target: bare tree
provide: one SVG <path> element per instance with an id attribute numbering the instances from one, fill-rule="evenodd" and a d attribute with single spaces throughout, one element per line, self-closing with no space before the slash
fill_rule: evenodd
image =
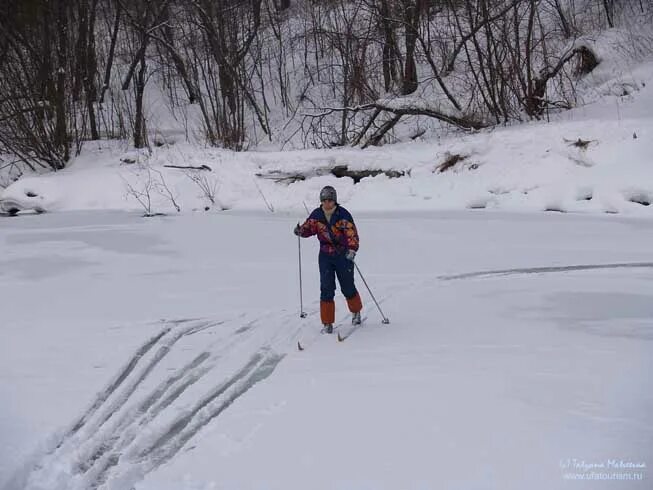
<path id="1" fill-rule="evenodd" d="M 587 33 L 615 27 L 614 36 L 624 36 L 643 55 L 651 48 L 635 31 L 649 29 L 653 13 L 650 2 L 602 0 L 52 0 L 6 0 L 0 3 L 0 151 L 14 155 L 33 168 L 63 169 L 87 139 L 131 137 L 137 149 L 148 145 L 148 98 L 151 93 L 162 94 L 174 117 L 182 116 L 186 135 L 201 137 L 206 144 L 242 151 L 262 141 L 284 140 L 315 147 L 380 144 L 393 140 L 402 126 L 427 119 L 466 130 L 543 116 L 548 109 L 574 106 L 576 83 L 600 61 L 589 42 L 580 42 Z"/>

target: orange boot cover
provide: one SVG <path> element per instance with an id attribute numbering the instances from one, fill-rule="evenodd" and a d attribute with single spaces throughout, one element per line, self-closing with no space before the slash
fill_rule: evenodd
<path id="1" fill-rule="evenodd" d="M 361 299 L 358 293 L 356 293 L 355 296 L 351 297 L 352 298 L 347 298 L 347 302 L 350 312 L 355 313 L 360 312 L 362 309 L 362 304 Z"/>
<path id="2" fill-rule="evenodd" d="M 320 310 L 321 320 L 324 325 L 331 324 L 335 322 L 335 301 L 320 301 Z"/>

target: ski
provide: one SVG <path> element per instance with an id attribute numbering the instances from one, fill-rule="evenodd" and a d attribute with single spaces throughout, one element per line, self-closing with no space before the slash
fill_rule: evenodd
<path id="1" fill-rule="evenodd" d="M 339 330 L 342 326 L 343 322 L 334 325 L 333 332 L 329 334 L 322 330 L 317 334 L 310 338 L 309 338 L 307 342 L 303 343 L 301 341 L 297 341 L 297 347 L 298 351 L 303 351 L 307 349 L 311 345 L 321 336 L 330 336 L 336 334 L 338 334 Z"/>
<path id="2" fill-rule="evenodd" d="M 357 330 L 361 327 L 362 327 L 366 320 L 367 320 L 367 316 L 365 316 L 361 318 L 361 322 L 357 324 L 351 326 L 351 328 L 342 333 L 339 330 L 337 333 L 337 340 L 339 343 L 343 342 L 348 338 Z"/>
<path id="3" fill-rule="evenodd" d="M 323 335 L 327 336 L 335 334 L 336 339 L 338 343 L 341 343 L 348 339 L 352 334 L 365 324 L 367 320 L 367 316 L 363 316 L 359 324 L 352 325 L 348 328 L 344 327 L 346 322 L 342 321 L 334 326 L 334 330 L 332 334 L 327 334 L 323 332 L 310 339 L 308 343 L 301 344 L 303 343 L 301 341 L 297 341 L 297 347 L 298 351 L 305 351 L 319 337 Z"/>

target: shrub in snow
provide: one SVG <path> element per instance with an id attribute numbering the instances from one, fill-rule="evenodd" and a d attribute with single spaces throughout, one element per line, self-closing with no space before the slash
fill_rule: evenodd
<path id="1" fill-rule="evenodd" d="M 160 170 L 153 168 L 148 164 L 140 166 L 140 171 L 133 172 L 134 178 L 131 182 L 123 176 L 122 178 L 126 188 L 127 195 L 135 199 L 143 208 L 145 217 L 149 217 L 164 214 L 162 213 L 153 211 L 153 196 L 159 195 L 172 204 L 176 211 L 180 212 L 181 208 L 178 204 L 175 196 L 166 181 L 163 174 Z"/>
<path id="2" fill-rule="evenodd" d="M 211 205 L 216 205 L 217 203 L 216 197 L 219 184 L 218 178 L 211 174 L 207 174 L 206 172 L 198 170 L 191 170 L 186 170 L 185 175 L 201 190 L 203 198 L 209 201 Z M 219 205 L 221 210 L 226 209 L 221 205 Z M 209 207 L 205 207 L 205 211 L 209 209 Z"/>

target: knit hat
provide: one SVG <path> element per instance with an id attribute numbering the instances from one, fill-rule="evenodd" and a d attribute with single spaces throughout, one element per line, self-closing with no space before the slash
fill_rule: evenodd
<path id="1" fill-rule="evenodd" d="M 332 200 L 337 203 L 337 194 L 335 189 L 331 186 L 325 186 L 320 192 L 320 202 L 327 200 Z"/>

